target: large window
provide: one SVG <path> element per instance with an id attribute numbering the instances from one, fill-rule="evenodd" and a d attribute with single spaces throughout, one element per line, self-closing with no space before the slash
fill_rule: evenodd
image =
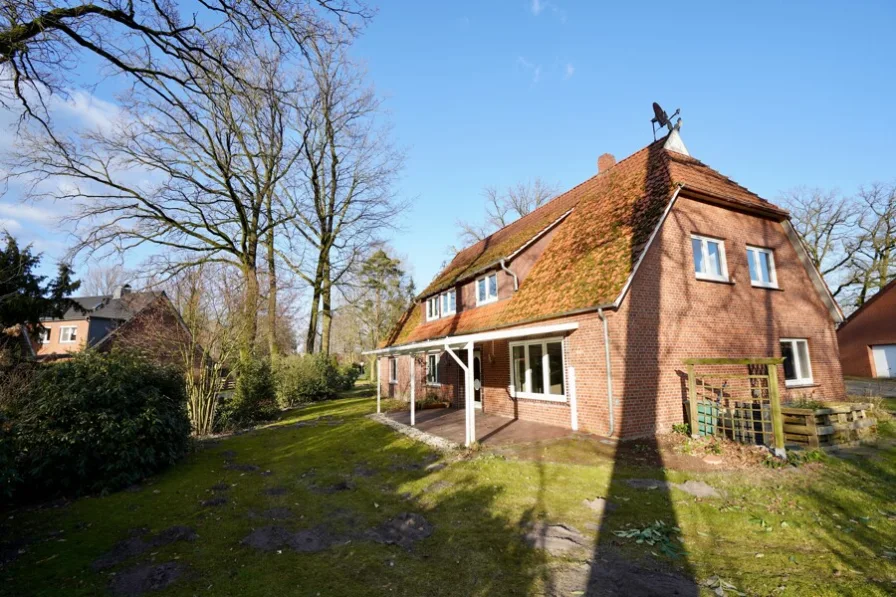
<path id="1" fill-rule="evenodd" d="M 426 302 L 426 307 L 427 321 L 432 320 L 438 319 L 440 317 L 439 304 L 440 300 L 438 296 L 430 298 Z"/>
<path id="2" fill-rule="evenodd" d="M 456 313 L 456 290 L 452 289 L 441 294 L 441 315 L 444 316 L 452 315 Z"/>
<path id="3" fill-rule="evenodd" d="M 696 235 L 692 235 L 692 245 L 695 273 L 698 279 L 728 282 L 728 274 L 723 240 Z"/>
<path id="4" fill-rule="evenodd" d="M 807 340 L 803 339 L 780 339 L 781 353 L 784 358 L 783 366 L 785 374 L 785 385 L 792 386 L 809 385 L 813 383 L 810 359 Z"/>
<path id="5" fill-rule="evenodd" d="M 426 381 L 427 385 L 440 385 L 438 366 L 440 355 L 437 353 L 427 353 L 426 368 Z"/>
<path id="6" fill-rule="evenodd" d="M 528 398 L 557 401 L 565 401 L 565 391 L 563 349 L 561 338 L 526 342 L 510 343 L 511 371 L 511 394 L 517 398 Z"/>
<path id="7" fill-rule="evenodd" d="M 497 278 L 497 273 L 493 273 L 478 279 L 476 285 L 476 293 L 477 305 L 484 304 L 496 301 L 498 297 Z"/>
<path id="8" fill-rule="evenodd" d="M 753 286 L 773 288 L 777 288 L 777 283 L 773 252 L 765 248 L 747 246 L 747 253 L 751 283 Z"/>
<path id="9" fill-rule="evenodd" d="M 73 326 L 66 326 L 60 328 L 60 343 L 75 343 L 77 340 L 77 327 Z"/>
<path id="10" fill-rule="evenodd" d="M 398 376 L 397 371 L 397 358 L 393 357 L 389 359 L 389 382 L 396 385 Z"/>

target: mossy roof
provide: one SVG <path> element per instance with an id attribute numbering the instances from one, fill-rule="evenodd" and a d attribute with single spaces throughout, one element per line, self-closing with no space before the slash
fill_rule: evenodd
<path id="1" fill-rule="evenodd" d="M 471 333 L 539 320 L 613 303 L 619 295 L 678 186 L 725 200 L 733 206 L 756 208 L 786 216 L 785 212 L 692 157 L 664 149 L 664 139 L 660 139 L 556 198 L 544 206 L 458 254 L 420 296 L 433 294 L 510 255 L 568 211 L 573 210 L 557 227 L 554 236 L 518 290 L 510 299 L 460 312 L 454 316 L 425 323 L 418 304 L 407 312 L 385 343 L 389 346 L 466 333 Z"/>

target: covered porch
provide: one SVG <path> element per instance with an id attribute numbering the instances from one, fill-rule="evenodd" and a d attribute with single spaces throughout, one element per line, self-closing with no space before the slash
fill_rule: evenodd
<path id="1" fill-rule="evenodd" d="M 497 446 L 537 441 L 552 440 L 567 437 L 575 433 L 569 428 L 551 425 L 485 413 L 477 412 L 476 423 L 477 441 L 488 446 Z M 425 410 L 416 413 L 415 427 L 419 430 L 458 444 L 464 444 L 466 417 L 463 409 L 446 408 Z M 385 414 L 391 419 L 405 425 L 411 425 L 410 411 L 402 411 Z"/>
<path id="2" fill-rule="evenodd" d="M 568 403 L 570 428 L 528 421 L 482 412 L 482 399 L 480 349 L 486 342 L 568 334 L 578 328 L 578 322 L 565 322 L 555 324 L 506 329 L 438 338 L 380 349 L 369 353 L 377 356 L 377 414 L 381 413 L 382 369 L 379 359 L 405 355 L 410 356 L 410 376 L 408 410 L 402 413 L 389 413 L 389 418 L 466 446 L 479 442 L 507 442 L 560 437 L 578 429 L 578 417 L 574 367 L 566 367 L 566 390 L 559 381 L 559 396 L 552 401 Z M 415 411 L 418 394 L 416 367 L 417 355 L 424 355 L 434 351 L 443 351 L 459 367 L 462 407 L 441 411 Z M 389 373 L 390 383 L 395 383 L 395 364 L 392 358 Z"/>

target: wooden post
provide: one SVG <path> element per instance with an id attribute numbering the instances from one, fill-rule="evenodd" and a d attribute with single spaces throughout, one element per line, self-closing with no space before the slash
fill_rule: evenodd
<path id="1" fill-rule="evenodd" d="M 696 387 L 695 371 L 695 367 L 692 363 L 687 365 L 688 377 L 688 390 L 690 419 L 691 435 L 694 439 L 699 437 L 699 430 L 698 413 Z"/>
<path id="2" fill-rule="evenodd" d="M 381 414 L 381 390 L 380 367 L 381 363 L 379 357 L 377 357 L 375 363 L 376 361 L 376 373 L 375 377 L 377 388 L 377 414 Z"/>
<path id="3" fill-rule="evenodd" d="M 569 367 L 569 393 L 571 420 L 571 429 L 574 431 L 578 431 L 577 395 L 576 390 L 576 376 L 574 367 Z"/>
<path id="4" fill-rule="evenodd" d="M 415 383 L 416 371 L 415 373 L 416 354 L 411 353 L 410 382 L 410 387 L 411 391 L 410 402 L 410 425 L 415 427 L 415 404 L 416 400 Z"/>
<path id="5" fill-rule="evenodd" d="M 782 458 L 786 458 L 784 443 L 783 418 L 781 409 L 777 373 L 777 364 L 767 364 L 768 375 L 769 395 L 771 406 L 772 422 L 774 434 L 774 451 L 775 455 Z"/>

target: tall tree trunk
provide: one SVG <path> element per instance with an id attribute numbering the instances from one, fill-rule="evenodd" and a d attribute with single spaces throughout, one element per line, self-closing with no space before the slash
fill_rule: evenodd
<path id="1" fill-rule="evenodd" d="M 254 249 L 251 253 L 252 258 L 243 263 L 243 270 L 246 286 L 243 309 L 243 331 L 240 344 L 240 359 L 245 363 L 252 355 L 257 332 L 257 310 L 259 293 L 257 269 Z"/>
<path id="2" fill-rule="evenodd" d="M 276 269 L 274 239 L 274 231 L 273 228 L 268 232 L 267 241 L 267 270 L 269 285 L 268 290 L 267 313 L 268 340 L 269 356 L 272 364 L 278 353 L 278 349 L 276 335 L 277 313 L 277 294 L 278 290 Z"/>
<path id="3" fill-rule="evenodd" d="M 325 355 L 329 355 L 330 349 L 331 329 L 332 323 L 331 297 L 332 285 L 331 278 L 331 269 L 329 261 L 329 255 L 327 254 L 324 261 L 323 273 L 321 281 L 321 339 L 320 352 Z"/>
<path id="4" fill-rule="evenodd" d="M 319 262 L 314 282 L 312 285 L 313 293 L 311 305 L 311 309 L 306 337 L 305 348 L 305 352 L 310 354 L 315 352 L 320 305 L 321 293 L 320 277 L 321 263 Z"/>

